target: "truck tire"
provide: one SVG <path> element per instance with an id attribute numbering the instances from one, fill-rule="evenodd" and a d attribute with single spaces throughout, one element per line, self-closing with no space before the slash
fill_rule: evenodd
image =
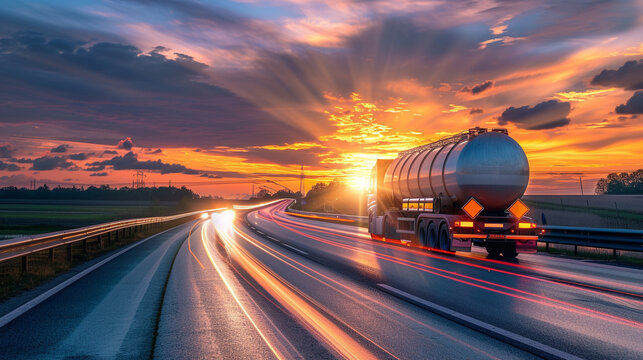
<path id="1" fill-rule="evenodd" d="M 394 239 L 395 237 L 395 232 L 396 232 L 391 219 L 390 216 L 386 215 L 384 219 L 384 237 L 387 239 Z"/>
<path id="2" fill-rule="evenodd" d="M 437 248 L 439 244 L 438 239 L 438 235 L 437 228 L 434 222 L 430 222 L 427 229 L 427 241 L 428 245 L 427 246 L 431 249 Z"/>
<path id="3" fill-rule="evenodd" d="M 502 249 L 501 244 L 497 243 L 487 243 L 486 245 L 486 249 L 489 255 L 493 257 L 499 257 Z"/>
<path id="4" fill-rule="evenodd" d="M 449 231 L 447 226 L 445 222 L 440 225 L 439 238 L 439 245 L 440 249 L 446 251 L 450 251 L 450 240 Z"/>
<path id="5" fill-rule="evenodd" d="M 419 223 L 418 230 L 418 235 L 419 245 L 422 247 L 427 247 L 428 245 L 427 230 L 426 223 L 423 221 Z"/>
<path id="6" fill-rule="evenodd" d="M 518 254 L 516 250 L 516 244 L 513 242 L 510 242 L 506 243 L 502 252 L 503 256 L 507 258 L 516 258 Z"/>

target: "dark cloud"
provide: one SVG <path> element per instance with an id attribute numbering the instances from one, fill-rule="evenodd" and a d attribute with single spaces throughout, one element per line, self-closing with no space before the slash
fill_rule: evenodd
<path id="1" fill-rule="evenodd" d="M 217 175 L 204 173 L 199 176 L 213 179 L 223 178 L 219 175 Z"/>
<path id="2" fill-rule="evenodd" d="M 470 87 L 466 86 L 459 90 L 461 92 L 465 92 L 470 93 L 475 95 L 493 87 L 494 83 L 493 81 L 489 80 L 486 81 L 482 83 L 478 84 L 477 84 L 472 87 Z"/>
<path id="3" fill-rule="evenodd" d="M 219 148 L 209 149 L 196 149 L 200 152 L 204 152 L 210 154 L 239 157 L 243 158 L 247 161 L 253 163 L 269 163 L 283 165 L 298 165 L 302 164 L 308 166 L 320 166 L 321 154 L 329 152 L 327 148 L 317 147 L 297 150 L 291 149 L 285 149 L 279 150 L 250 147 L 238 149 Z"/>
<path id="4" fill-rule="evenodd" d="M 624 104 L 619 105 L 615 108 L 615 112 L 619 114 L 643 114 L 643 91 L 638 91 Z"/>
<path id="5" fill-rule="evenodd" d="M 65 153 L 70 147 L 71 146 L 66 144 L 62 144 L 58 146 L 51 149 L 50 152 L 53 153 Z"/>
<path id="6" fill-rule="evenodd" d="M 74 164 L 66 160 L 66 157 L 62 156 L 42 156 L 44 157 L 37 158 L 32 160 L 32 166 L 30 170 L 43 170 L 65 169 L 69 169 Z"/>
<path id="7" fill-rule="evenodd" d="M 8 161 L 16 163 L 29 164 L 30 164 L 34 161 L 32 159 L 26 158 L 12 158 L 8 160 Z"/>
<path id="8" fill-rule="evenodd" d="M 99 172 L 97 173 L 93 173 L 88 176 L 90 176 L 97 177 L 101 177 L 106 176 L 109 174 L 106 172 Z"/>
<path id="9" fill-rule="evenodd" d="M 11 158 L 13 155 L 15 151 L 15 150 L 11 144 L 6 143 L 0 145 L 0 158 Z"/>
<path id="10" fill-rule="evenodd" d="M 97 165 L 93 166 L 89 166 L 84 170 L 95 172 L 101 171 L 105 169 L 107 167 L 104 165 Z"/>
<path id="11" fill-rule="evenodd" d="M 193 175 L 201 174 L 202 171 L 191 169 L 179 164 L 172 164 L 164 163 L 160 160 L 152 161 L 153 160 L 139 161 L 137 155 L 131 151 L 122 156 L 116 156 L 109 160 L 99 161 L 88 164 L 89 168 L 93 168 L 103 166 L 112 166 L 114 170 L 148 170 L 160 172 L 162 174 L 177 173 L 181 173 Z"/>
<path id="12" fill-rule="evenodd" d="M 212 83 L 212 69 L 189 56 L 177 53 L 169 57 L 156 51 L 145 53 L 135 47 L 123 43 L 99 42 L 85 43 L 74 38 L 53 39 L 38 33 L 15 33 L 10 37 L 0 39 L 0 91 L 5 101 L 0 110 L 0 123 L 23 124 L 37 124 L 40 132 L 52 127 L 73 129 L 81 133 L 82 140 L 92 142 L 109 132 L 125 133 L 138 140 L 137 145 L 147 147 L 174 146 L 209 146 L 213 143 L 232 145 L 242 142 L 254 145 L 265 145 L 290 141 L 308 141 L 313 138 L 308 132 L 287 124 L 268 114 L 255 105 L 224 88 Z M 59 139 L 63 136 L 48 135 L 52 139 Z"/>
<path id="13" fill-rule="evenodd" d="M 569 124 L 571 120 L 567 117 L 571 109 L 570 103 L 564 102 L 560 102 L 556 100 L 548 100 L 540 103 L 533 107 L 527 106 L 523 106 L 518 108 L 510 107 L 506 109 L 498 119 L 498 125 L 505 125 L 510 122 L 515 124 L 517 127 L 530 130 L 537 130 L 550 129 L 565 126 Z"/>
<path id="14" fill-rule="evenodd" d="M 127 139 L 123 139 L 118 142 L 117 147 L 119 149 L 131 150 L 134 145 L 132 139 L 129 137 L 125 138 Z"/>
<path id="15" fill-rule="evenodd" d="M 119 153 L 118 152 L 113 150 L 106 150 L 102 153 L 105 154 L 110 154 L 114 155 Z"/>
<path id="16" fill-rule="evenodd" d="M 615 87 L 620 87 L 629 90 L 636 90 L 643 89 L 643 60 L 636 61 L 632 60 L 627 62 L 617 70 L 603 70 L 591 80 L 591 84 L 595 85 Z"/>
<path id="17" fill-rule="evenodd" d="M 88 158 L 88 154 L 86 153 L 79 153 L 75 154 L 71 154 L 67 157 L 72 160 L 85 160 Z"/>
<path id="18" fill-rule="evenodd" d="M 149 149 L 148 153 L 151 154 L 163 154 L 162 149 L 158 148 L 159 149 L 153 150 Z"/>
<path id="19" fill-rule="evenodd" d="M 471 108 L 469 112 L 469 114 L 473 115 L 474 114 L 479 114 L 483 113 L 483 109 L 481 108 Z"/>
<path id="20" fill-rule="evenodd" d="M 8 163 L 6 163 L 2 161 L 0 161 L 0 171 L 17 171 L 21 169 L 20 167 L 14 164 Z"/>

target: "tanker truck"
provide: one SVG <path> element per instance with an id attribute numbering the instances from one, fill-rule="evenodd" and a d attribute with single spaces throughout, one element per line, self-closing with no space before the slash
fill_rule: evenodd
<path id="1" fill-rule="evenodd" d="M 536 253 L 538 231 L 534 222 L 525 216 L 529 209 L 521 200 L 529 181 L 529 166 L 527 158 L 521 146 L 509 136 L 506 129 L 473 128 L 452 136 L 401 152 L 394 160 L 378 159 L 371 173 L 368 198 L 369 232 L 374 240 L 391 240 L 443 252 L 470 251 L 472 246 L 484 247 L 491 256 L 515 257 L 520 253 Z"/>

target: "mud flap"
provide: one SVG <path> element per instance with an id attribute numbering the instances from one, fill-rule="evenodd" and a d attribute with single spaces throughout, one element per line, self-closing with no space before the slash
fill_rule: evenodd
<path id="1" fill-rule="evenodd" d="M 453 251 L 457 251 L 470 252 L 471 250 L 472 243 L 471 239 L 453 238 L 451 240 L 451 245 L 450 250 Z"/>
<path id="2" fill-rule="evenodd" d="M 519 253 L 537 253 L 537 244 L 536 240 L 515 240 L 516 248 L 516 252 Z"/>

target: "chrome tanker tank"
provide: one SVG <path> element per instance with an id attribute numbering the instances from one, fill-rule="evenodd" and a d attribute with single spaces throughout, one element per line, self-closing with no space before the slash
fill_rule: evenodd
<path id="1" fill-rule="evenodd" d="M 450 138 L 441 140 L 403 152 L 389 165 L 383 180 L 383 184 L 393 202 L 398 204 L 404 198 L 437 197 L 441 194 L 460 206 L 473 196 L 486 210 L 495 211 L 504 210 L 524 194 L 529 178 L 529 166 L 527 158 L 521 146 L 507 134 L 505 129 L 490 130 L 475 128 Z"/>

